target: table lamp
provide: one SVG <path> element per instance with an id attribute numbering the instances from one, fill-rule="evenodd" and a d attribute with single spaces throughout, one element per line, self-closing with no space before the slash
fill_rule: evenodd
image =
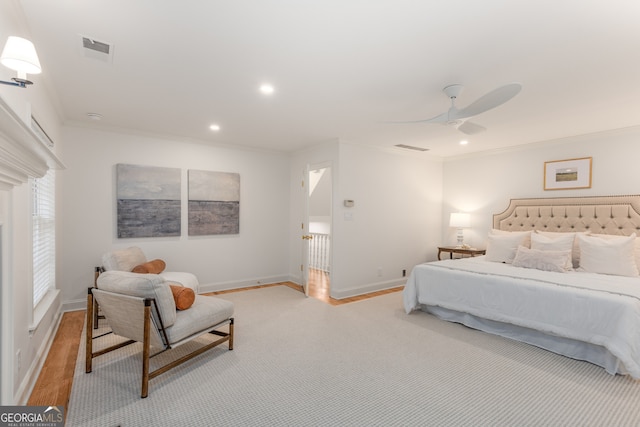
<path id="1" fill-rule="evenodd" d="M 449 226 L 457 228 L 457 247 L 463 247 L 463 228 L 467 228 L 470 227 L 470 214 L 466 213 L 450 213 L 450 221 Z"/>

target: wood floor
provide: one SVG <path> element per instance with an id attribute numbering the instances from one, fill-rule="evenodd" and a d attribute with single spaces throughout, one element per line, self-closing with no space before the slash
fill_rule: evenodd
<path id="1" fill-rule="evenodd" d="M 66 416 L 77 356 L 85 318 L 85 311 L 77 311 L 64 313 L 43 367 L 29 399 L 27 405 L 32 406 L 64 406 Z M 330 280 L 328 274 L 317 270 L 311 270 L 310 277 L 309 296 L 316 298 L 332 305 L 341 305 L 381 295 L 400 291 L 404 287 L 399 287 L 350 298 L 338 300 L 331 298 L 329 294 Z M 207 295 L 215 295 L 274 286 L 288 286 L 303 293 L 303 287 L 290 282 L 284 282 L 275 284 L 257 286 L 234 290 L 208 293 Z"/>

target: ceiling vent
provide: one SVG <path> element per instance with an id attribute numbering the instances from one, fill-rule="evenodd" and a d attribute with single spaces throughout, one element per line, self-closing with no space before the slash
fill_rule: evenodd
<path id="1" fill-rule="evenodd" d="M 421 152 L 428 151 L 430 149 L 413 146 L 402 144 L 397 144 L 394 146 L 403 149 L 418 151 L 423 151 Z"/>
<path id="2" fill-rule="evenodd" d="M 112 44 L 96 40 L 93 38 L 84 36 L 80 36 L 82 43 L 82 52 L 83 56 L 95 59 L 102 60 L 100 61 L 111 63 L 113 58 L 113 46 Z"/>

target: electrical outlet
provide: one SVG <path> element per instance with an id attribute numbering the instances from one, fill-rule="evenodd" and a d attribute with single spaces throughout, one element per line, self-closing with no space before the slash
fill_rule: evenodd
<path id="1" fill-rule="evenodd" d="M 403 269 L 402 272 L 402 277 L 406 277 L 406 269 Z"/>
<path id="2" fill-rule="evenodd" d="M 378 277 L 382 277 L 383 273 L 382 275 L 382 268 L 378 268 L 377 271 L 377 275 Z"/>
<path id="3" fill-rule="evenodd" d="M 18 350 L 16 353 L 16 357 L 17 371 L 20 372 L 21 368 L 21 350 Z"/>

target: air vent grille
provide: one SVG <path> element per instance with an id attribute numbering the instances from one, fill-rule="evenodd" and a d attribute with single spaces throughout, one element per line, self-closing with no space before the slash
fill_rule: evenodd
<path id="1" fill-rule="evenodd" d="M 109 55 L 111 46 L 109 44 L 94 40 L 90 39 L 86 37 L 82 37 L 82 42 L 84 48 L 92 50 Z"/>
<path id="2" fill-rule="evenodd" d="M 96 59 L 108 63 L 113 63 L 114 45 L 103 41 L 99 41 L 91 37 L 80 35 L 81 41 L 81 46 L 80 50 L 82 55 L 88 58 Z"/>
<path id="3" fill-rule="evenodd" d="M 413 146 L 402 144 L 396 144 L 395 147 L 396 147 L 409 150 L 420 151 L 424 152 L 425 151 L 429 151 L 429 149 L 427 148 L 425 148 Z"/>

